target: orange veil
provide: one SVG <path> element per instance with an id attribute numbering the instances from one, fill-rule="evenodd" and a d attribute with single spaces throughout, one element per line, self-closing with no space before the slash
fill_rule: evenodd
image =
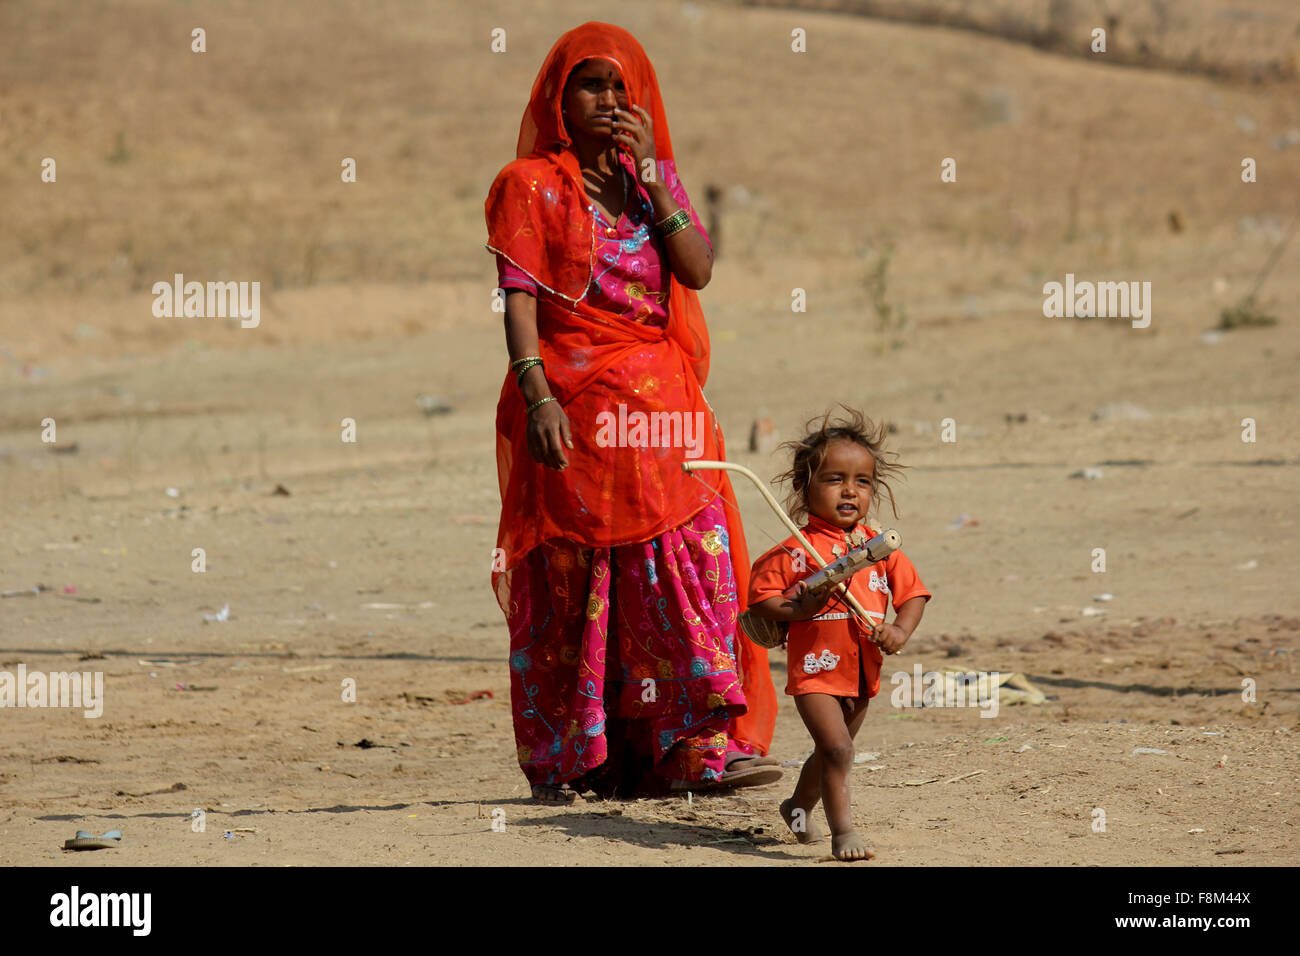
<path id="1" fill-rule="evenodd" d="M 577 158 L 561 114 L 565 83 L 572 70 L 589 58 L 604 58 L 617 64 L 631 103 L 651 114 L 657 160 L 674 158 L 655 71 L 638 41 L 626 29 L 590 21 L 562 35 L 553 46 L 537 76 L 520 126 L 516 159 L 504 167 L 493 182 L 485 204 L 489 251 L 503 255 L 537 282 L 539 351 L 550 388 L 569 418 L 575 448 L 566 451 L 570 466 L 561 473 L 533 460 L 527 449 L 525 407 L 513 374 L 507 370 L 498 402 L 496 451 L 502 506 L 492 584 L 503 611 L 510 617 L 510 572 L 533 547 L 553 537 L 565 537 L 592 548 L 647 541 L 686 522 L 718 495 L 729 503 L 727 537 L 740 611 L 746 609 L 750 563 L 734 493 L 726 471 L 681 472 L 684 458 L 726 459 L 721 430 L 701 390 L 709 373 L 709 336 L 697 293 L 671 278 L 667 328 L 642 325 L 592 306 L 585 298 L 595 270 L 596 233 Z M 703 424 L 692 456 L 679 447 L 608 447 L 596 437 L 601 414 L 619 413 L 618 405 L 652 414 L 670 412 Z M 749 711 L 734 721 L 731 735 L 765 754 L 770 747 L 777 704 L 765 652 L 737 631 L 734 644 Z"/>

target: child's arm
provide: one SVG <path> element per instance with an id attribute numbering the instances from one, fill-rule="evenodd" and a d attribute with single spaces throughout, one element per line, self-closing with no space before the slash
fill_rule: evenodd
<path id="1" fill-rule="evenodd" d="M 806 587 L 805 582 L 799 581 L 780 595 L 771 597 L 750 606 L 750 610 L 759 616 L 778 621 L 785 622 L 809 620 L 822 610 L 837 590 L 831 587 L 818 595 L 803 601 L 803 595 Z"/>
<path id="2" fill-rule="evenodd" d="M 908 600 L 897 609 L 894 621 L 877 625 L 875 639 L 881 650 L 888 654 L 898 653 L 908 640 L 920 622 L 927 599 L 925 596 L 918 596 Z"/>

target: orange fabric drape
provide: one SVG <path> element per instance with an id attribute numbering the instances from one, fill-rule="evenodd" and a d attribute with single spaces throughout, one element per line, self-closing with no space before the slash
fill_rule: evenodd
<path id="1" fill-rule="evenodd" d="M 592 306 L 585 298 L 594 273 L 595 228 L 579 165 L 561 115 L 564 86 L 571 71 L 590 57 L 610 60 L 619 68 L 630 102 L 651 114 L 657 160 L 675 158 L 654 69 L 635 37 L 618 26 L 591 21 L 563 35 L 552 48 L 538 74 L 520 128 L 515 159 L 497 174 L 485 203 L 489 251 L 503 255 L 537 282 L 539 348 L 549 386 L 570 420 L 574 448 L 565 450 L 571 465 L 561 473 L 533 460 L 527 449 L 525 407 L 512 372 L 506 371 L 498 402 L 496 452 L 502 507 L 492 585 L 504 612 L 509 616 L 510 572 L 529 551 L 551 537 L 565 537 L 593 548 L 646 541 L 687 521 L 717 494 L 729 502 L 728 541 L 741 611 L 747 606 L 750 563 L 734 493 L 726 471 L 708 471 L 687 476 L 680 467 L 688 458 L 725 459 L 722 433 L 702 390 L 709 371 L 710 348 L 707 327 L 697 294 L 672 277 L 666 328 L 638 324 Z M 776 698 L 765 651 L 737 632 L 735 645 L 749 712 L 736 719 L 732 735 L 766 754 L 775 724 Z M 669 447 L 617 441 L 620 421 L 635 421 L 638 411 L 673 429 Z"/>

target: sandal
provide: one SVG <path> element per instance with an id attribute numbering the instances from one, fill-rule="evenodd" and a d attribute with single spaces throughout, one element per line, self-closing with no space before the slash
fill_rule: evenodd
<path id="1" fill-rule="evenodd" d="M 781 766 L 778 758 L 772 756 L 754 755 L 745 754 L 738 751 L 730 751 L 726 757 L 726 771 L 739 770 L 760 766 Z"/>
<path id="2" fill-rule="evenodd" d="M 778 766 L 764 765 L 762 766 L 750 766 L 743 769 L 724 771 L 720 779 L 694 781 L 677 779 L 671 780 L 670 789 L 675 792 L 691 791 L 700 792 L 719 790 L 750 786 L 762 786 L 777 782 L 783 777 L 783 770 Z"/>
<path id="3" fill-rule="evenodd" d="M 548 784 L 535 784 L 530 788 L 533 799 L 540 803 L 550 805 L 571 805 L 577 800 L 578 794 L 567 782 L 560 785 Z"/>

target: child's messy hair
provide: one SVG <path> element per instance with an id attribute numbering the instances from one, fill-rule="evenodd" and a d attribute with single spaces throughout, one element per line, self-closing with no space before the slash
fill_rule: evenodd
<path id="1" fill-rule="evenodd" d="M 790 469 L 776 477 L 777 482 L 790 481 L 791 487 L 784 507 L 796 524 L 803 524 L 808 515 L 807 492 L 813 477 L 824 462 L 829 445 L 835 441 L 852 441 L 866 448 L 874 459 L 871 509 L 875 510 L 882 489 L 888 496 L 894 516 L 899 517 L 890 480 L 900 477 L 904 466 L 896 462 L 894 453 L 884 450 L 884 442 L 889 430 L 885 423 L 875 424 L 860 412 L 840 403 L 848 416 L 832 422 L 830 410 L 819 419 L 815 417 L 805 425 L 805 436 L 801 439 L 784 442 L 780 447 L 792 449 L 794 456 Z"/>

